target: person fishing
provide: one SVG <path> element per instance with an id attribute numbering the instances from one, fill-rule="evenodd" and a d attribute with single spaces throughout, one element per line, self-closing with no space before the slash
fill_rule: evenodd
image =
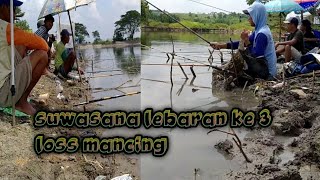
<path id="1" fill-rule="evenodd" d="M 16 109 L 30 115 L 34 115 L 36 112 L 35 108 L 27 101 L 28 96 L 39 80 L 46 67 L 48 59 L 47 51 L 49 50 L 47 43 L 40 37 L 32 33 L 27 32 L 16 27 L 14 29 L 15 60 L 15 79 L 16 93 L 13 100 L 10 90 L 11 84 L 11 63 L 10 46 L 11 42 L 10 15 L 10 0 L 1 0 L 0 3 L 0 74 L 0 107 L 4 108 L 11 107 L 12 101 L 16 104 Z M 14 8 L 22 5 L 23 1 L 13 0 Z M 26 55 L 28 50 L 35 50 L 30 55 Z"/>
<path id="2" fill-rule="evenodd" d="M 76 58 L 76 57 L 75 53 L 71 50 L 66 48 L 65 46 L 70 40 L 70 34 L 71 34 L 67 29 L 63 29 L 60 34 L 61 36 L 61 41 L 58 43 L 57 43 L 54 45 L 56 50 L 55 59 L 55 72 L 60 73 L 64 78 L 68 78 L 68 74 L 73 70 L 71 69 L 77 70 L 76 66 L 75 68 L 74 66 Z M 83 74 L 83 70 L 79 68 L 80 73 Z"/>
<path id="3" fill-rule="evenodd" d="M 267 14 L 265 6 L 262 3 L 255 1 L 248 9 L 243 11 L 245 14 L 249 15 L 249 22 L 251 26 L 255 27 L 254 32 L 249 36 L 249 31 L 243 31 L 241 34 L 241 40 L 246 48 L 246 51 L 250 54 L 247 56 L 242 54 L 242 57 L 245 61 L 247 65 L 247 69 L 243 71 L 254 78 L 258 78 L 268 80 L 273 80 L 277 73 L 276 63 L 276 59 L 277 61 L 273 37 L 270 29 L 267 24 Z M 217 50 L 222 49 L 236 49 L 240 46 L 240 42 L 233 42 L 231 43 L 226 43 L 222 44 L 216 43 L 211 43 L 211 47 Z"/>

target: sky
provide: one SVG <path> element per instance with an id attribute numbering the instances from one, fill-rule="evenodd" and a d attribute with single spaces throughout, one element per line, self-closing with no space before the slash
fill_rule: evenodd
<path id="1" fill-rule="evenodd" d="M 197 13 L 209 13 L 214 11 L 215 12 L 222 12 L 218 10 L 211 7 L 206 6 L 193 2 L 189 0 L 147 0 L 151 3 L 161 9 L 173 13 L 173 12 L 178 13 L 182 13 L 182 12 L 186 13 L 190 12 Z M 246 4 L 246 0 L 194 0 L 208 5 L 220 8 L 224 10 L 230 11 L 233 12 L 241 12 L 249 6 Z M 151 5 L 149 9 L 154 9 Z"/>
<path id="2" fill-rule="evenodd" d="M 76 11 L 71 11 L 71 17 L 72 21 L 84 24 L 86 26 L 90 36 L 86 41 L 93 41 L 92 34 L 93 31 L 98 30 L 102 39 L 112 39 L 115 27 L 113 23 L 120 19 L 120 16 L 131 10 L 136 10 L 140 12 L 140 0 L 95 0 L 97 1 L 87 6 L 77 8 Z M 219 10 L 196 3 L 189 0 L 148 0 L 153 4 L 157 6 L 161 9 L 173 13 L 186 12 L 200 13 L 221 12 Z M 21 0 L 25 2 L 22 6 L 22 10 L 26 13 L 23 19 L 27 20 L 32 30 L 36 32 L 37 19 L 44 4 L 45 0 Z M 242 12 L 242 10 L 248 7 L 245 0 L 194 0 L 196 1 L 230 11 L 235 12 Z M 61 24 L 69 24 L 67 13 L 61 13 Z M 58 21 L 58 15 L 55 16 L 55 25 L 49 33 L 53 34 L 57 33 Z M 138 32 L 135 37 L 140 36 Z"/>
<path id="3" fill-rule="evenodd" d="M 136 10 L 140 12 L 140 0 L 95 0 L 95 2 L 87 6 L 80 7 L 70 12 L 72 21 L 84 24 L 87 28 L 88 33 L 90 34 L 90 38 L 87 39 L 87 41 L 93 41 L 92 34 L 93 31 L 98 30 L 102 40 L 112 39 L 115 27 L 114 28 L 114 23 L 120 19 L 121 15 L 125 14 L 128 10 Z M 32 30 L 36 32 L 37 26 L 37 20 L 41 10 L 44 4 L 45 0 L 21 0 L 25 2 L 20 8 L 25 12 L 25 16 L 21 19 L 27 20 Z M 58 15 L 54 16 L 55 20 L 55 25 L 49 33 L 56 34 L 59 20 Z M 66 13 L 61 13 L 61 24 L 69 24 L 69 19 Z M 140 36 L 139 32 L 136 36 Z"/>

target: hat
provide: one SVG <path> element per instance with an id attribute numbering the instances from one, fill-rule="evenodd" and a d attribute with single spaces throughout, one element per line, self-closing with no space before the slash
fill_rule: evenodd
<path id="1" fill-rule="evenodd" d="M 15 7 L 20 6 L 24 3 L 21 1 L 17 0 L 13 0 L 13 6 Z M 10 5 L 10 0 L 0 0 L 0 5 Z"/>
<path id="2" fill-rule="evenodd" d="M 297 26 L 299 25 L 299 20 L 297 18 L 293 17 L 290 18 L 284 21 L 285 24 L 293 24 Z"/>
<path id="3" fill-rule="evenodd" d="M 70 36 L 71 32 L 70 34 L 69 32 L 67 29 L 63 29 L 60 34 L 62 36 Z"/>
<path id="4" fill-rule="evenodd" d="M 251 15 L 250 14 L 248 10 L 243 10 L 243 13 L 247 15 Z"/>
<path id="5" fill-rule="evenodd" d="M 54 19 L 52 15 L 50 14 L 46 16 L 45 15 L 45 20 L 43 21 L 47 21 L 50 20 L 54 22 Z"/>

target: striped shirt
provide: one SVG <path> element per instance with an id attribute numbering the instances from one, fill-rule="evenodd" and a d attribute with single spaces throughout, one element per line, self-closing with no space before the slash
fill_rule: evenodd
<path id="1" fill-rule="evenodd" d="M 46 30 L 45 26 L 43 26 L 39 27 L 39 29 L 34 33 L 37 35 L 41 37 L 47 42 L 48 42 L 49 35 L 47 29 Z"/>

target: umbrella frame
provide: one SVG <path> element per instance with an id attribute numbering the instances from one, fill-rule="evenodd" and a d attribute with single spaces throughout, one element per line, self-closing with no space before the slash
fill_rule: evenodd
<path id="1" fill-rule="evenodd" d="M 11 35 L 10 33 L 11 43 L 11 89 L 10 89 L 12 96 L 12 107 L 13 111 L 12 115 L 13 119 L 13 126 L 17 125 L 16 124 L 15 115 L 15 99 L 14 101 L 15 93 L 16 93 L 15 90 L 16 90 L 15 87 L 15 51 L 14 34 L 14 15 L 13 0 L 10 0 L 10 27 Z"/>

